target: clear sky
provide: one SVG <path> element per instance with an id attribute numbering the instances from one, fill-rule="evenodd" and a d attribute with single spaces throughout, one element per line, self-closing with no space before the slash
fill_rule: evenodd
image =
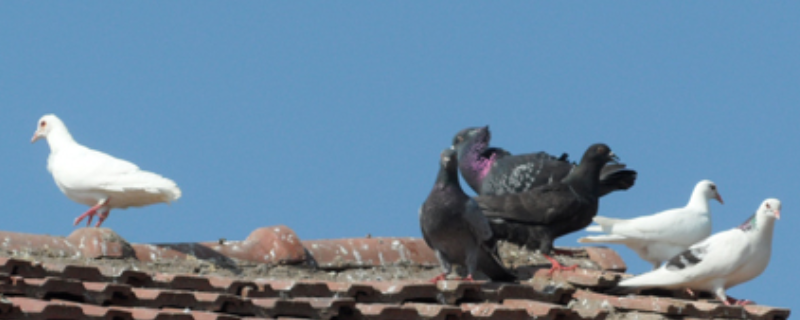
<path id="1" fill-rule="evenodd" d="M 787 292 L 798 285 L 798 196 L 800 172 L 797 168 L 800 107 L 800 3 L 789 1 L 761 2 L 529 2 L 274 2 L 51 2 L 3 1 L 0 8 L 0 146 L 4 150 L 0 175 L 0 199 L 4 209 L 2 230 L 66 236 L 73 231 L 72 220 L 86 209 L 60 193 L 46 169 L 47 143 L 29 144 L 39 116 L 51 112 L 62 118 L 78 142 L 135 163 L 177 181 L 185 196 L 173 204 L 113 211 L 105 224 L 131 242 L 174 242 L 245 238 L 255 227 L 286 224 L 305 239 L 375 236 L 420 236 L 417 210 L 433 185 L 439 155 L 459 129 L 490 124 L 494 144 L 516 153 L 542 151 L 579 157 L 590 143 L 605 142 L 640 175 L 635 188 L 602 198 L 600 215 L 630 217 L 685 205 L 696 181 L 709 178 L 717 183 L 726 205 L 712 204 L 715 232 L 735 227 L 752 214 L 765 197 L 783 200 L 783 219 L 777 222 L 772 263 L 762 277 L 729 291 L 732 296 L 789 308 L 797 303 Z M 616 247 L 634 274 L 650 269 L 628 249 Z M 556 245 L 574 246 L 581 232 L 559 239 Z"/>

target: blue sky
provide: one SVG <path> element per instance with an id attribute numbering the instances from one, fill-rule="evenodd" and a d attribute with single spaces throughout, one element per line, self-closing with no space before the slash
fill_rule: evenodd
<path id="1" fill-rule="evenodd" d="M 87 208 L 62 196 L 46 170 L 47 144 L 29 145 L 39 117 L 47 112 L 59 115 L 80 143 L 125 159 L 175 180 L 185 194 L 176 204 L 113 211 L 105 224 L 132 242 L 169 242 L 243 238 L 259 226 L 287 224 L 303 239 L 373 236 L 420 236 L 416 211 L 432 187 L 440 151 L 448 146 L 454 133 L 466 126 L 491 125 L 494 144 L 516 153 L 546 151 L 578 158 L 590 143 L 605 142 L 640 175 L 635 188 L 602 198 L 600 215 L 630 217 L 684 205 L 696 181 L 709 178 L 717 183 L 726 205 L 712 204 L 715 231 L 729 229 L 743 222 L 767 196 L 783 200 L 783 219 L 778 222 L 771 265 L 762 276 L 729 292 L 732 296 L 790 308 L 797 300 L 774 289 L 798 284 L 797 227 L 798 151 L 800 90 L 800 26 L 797 2 L 568 2 L 366 2 L 111 2 L 0 2 L 0 146 L 5 150 L 0 178 L 0 197 L 5 211 L 3 231 L 66 235 L 73 231 L 72 220 Z M 633 273 L 650 269 L 625 248 L 617 248 Z M 560 238 L 556 245 L 574 245 L 583 232 Z"/>

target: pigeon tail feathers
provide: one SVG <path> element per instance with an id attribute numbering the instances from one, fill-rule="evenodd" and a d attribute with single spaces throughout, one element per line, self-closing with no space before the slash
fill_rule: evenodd
<path id="1" fill-rule="evenodd" d="M 637 172 L 634 170 L 626 169 L 624 164 L 608 164 L 602 168 L 600 178 L 599 193 L 601 197 L 614 191 L 621 190 L 627 190 L 633 186 L 637 177 Z"/>
<path id="2" fill-rule="evenodd" d="M 626 244 L 632 240 L 624 236 L 614 235 L 601 235 L 597 236 L 591 236 L 585 237 L 578 239 L 578 243 L 609 243 Z"/>

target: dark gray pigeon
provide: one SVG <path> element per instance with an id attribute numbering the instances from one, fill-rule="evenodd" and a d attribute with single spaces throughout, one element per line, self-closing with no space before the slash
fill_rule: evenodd
<path id="1" fill-rule="evenodd" d="M 500 195 L 523 192 L 539 186 L 557 182 L 566 177 L 577 166 L 567 160 L 568 154 L 563 154 L 558 157 L 542 152 L 518 155 L 512 155 L 508 151 L 494 147 L 488 147 L 492 135 L 487 127 L 467 128 L 459 131 L 453 139 L 453 148 L 457 150 L 460 169 L 464 179 L 477 194 L 484 195 Z M 605 165 L 600 175 L 600 197 L 617 190 L 626 190 L 634 185 L 637 174 L 634 170 L 626 169 L 626 165 L 614 163 Z"/>
<path id="2" fill-rule="evenodd" d="M 481 195 L 474 198 L 479 208 L 489 220 L 493 235 L 493 241 L 503 240 L 530 248 L 537 249 L 554 264 L 550 272 L 561 269 L 570 269 L 562 266 L 555 260 L 548 256 L 553 250 L 553 243 L 556 238 L 582 229 L 588 226 L 597 213 L 600 191 L 600 174 L 605 164 L 617 158 L 606 144 L 594 144 L 587 149 L 579 165 L 563 179 L 519 193 L 500 195 Z"/>
<path id="3" fill-rule="evenodd" d="M 443 273 L 430 281 L 436 282 L 444 279 L 452 270 L 452 263 L 464 265 L 467 269 L 468 275 L 465 280 L 471 281 L 476 270 L 483 272 L 487 277 L 494 281 L 512 281 L 517 278 L 503 266 L 495 251 L 486 244 L 492 237 L 491 229 L 486 218 L 478 209 L 474 208 L 468 211 L 467 206 L 477 206 L 464 192 L 461 188 L 458 181 L 458 170 L 455 150 L 447 149 L 441 153 L 440 168 L 433 189 L 420 209 L 419 215 L 421 228 L 424 240 L 436 253 L 442 266 Z"/>

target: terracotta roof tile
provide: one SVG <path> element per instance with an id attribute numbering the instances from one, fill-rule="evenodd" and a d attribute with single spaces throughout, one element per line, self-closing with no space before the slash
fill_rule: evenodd
<path id="1" fill-rule="evenodd" d="M 516 320 L 530 319 L 530 316 L 525 309 L 510 307 L 493 303 L 482 303 L 478 304 L 472 303 L 468 303 L 460 305 L 465 319 L 501 319 Z"/>
<path id="2" fill-rule="evenodd" d="M 580 269 L 549 274 L 540 257 L 520 249 L 514 252 L 514 266 L 534 277 L 517 283 L 496 283 L 484 281 L 441 281 L 435 284 L 425 281 L 438 272 L 438 261 L 420 238 L 377 238 L 301 241 L 288 227 L 257 228 L 246 240 L 168 244 L 129 244 L 109 229 L 83 228 L 65 238 L 4 232 L 5 247 L 10 253 L 0 259 L 0 318 L 51 319 L 264 319 L 495 319 L 740 319 L 775 320 L 788 318 L 790 310 L 763 306 L 729 307 L 714 301 L 692 299 L 678 291 L 649 291 L 637 295 L 617 296 L 604 293 L 624 276 L 625 265 L 614 251 L 606 248 L 576 248 L 572 257 L 558 257 L 569 263 L 579 263 Z M 345 279 L 371 279 L 363 282 Z"/>
<path id="3" fill-rule="evenodd" d="M 559 319 L 571 317 L 575 315 L 575 313 L 566 307 L 561 305 L 525 299 L 503 299 L 503 305 L 507 307 L 516 308 L 526 310 L 529 316 L 544 320 L 551 319 Z"/>
<path id="4" fill-rule="evenodd" d="M 323 269 L 339 269 L 359 267 L 368 267 L 403 264 L 416 264 L 424 266 L 438 266 L 438 261 L 433 252 L 422 239 L 412 238 L 366 238 L 361 239 L 316 240 L 302 242 L 313 258 L 316 266 Z"/>

